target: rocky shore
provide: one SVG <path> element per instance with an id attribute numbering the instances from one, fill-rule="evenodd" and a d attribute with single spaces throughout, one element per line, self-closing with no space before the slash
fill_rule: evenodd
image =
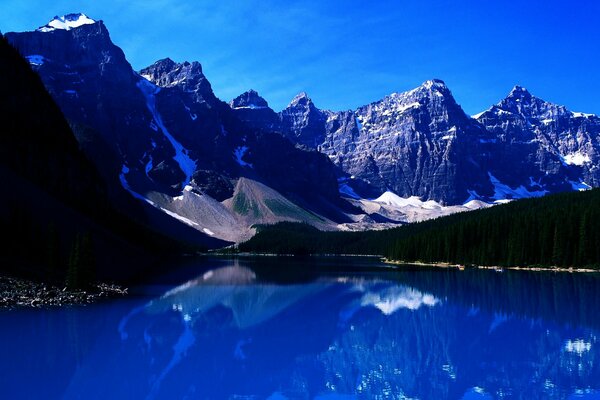
<path id="1" fill-rule="evenodd" d="M 121 297 L 127 295 L 127 289 L 114 284 L 100 283 L 93 285 L 89 290 L 70 290 L 63 286 L 63 288 L 42 283 L 22 279 L 0 276 L 0 308 L 31 307 L 41 307 L 56 306 L 89 304 L 97 301 L 101 299 L 116 297 Z"/>

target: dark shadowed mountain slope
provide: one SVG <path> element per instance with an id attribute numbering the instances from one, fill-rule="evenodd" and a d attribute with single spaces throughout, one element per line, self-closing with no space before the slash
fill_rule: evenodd
<path id="1" fill-rule="evenodd" d="M 0 218 L 5 235 L 0 252 L 2 271 L 61 281 L 66 277 L 67 269 L 76 266 L 94 271 L 96 276 L 106 279 L 130 279 L 144 270 L 150 270 L 157 256 L 176 253 L 186 248 L 202 248 L 224 244 L 191 230 L 187 232 L 185 244 L 148 229 L 151 215 L 144 212 L 137 203 L 138 222 L 116 210 L 112 204 L 101 175 L 83 153 L 68 124 L 35 72 L 31 70 L 29 64 L 4 38 L 0 36 L 0 124 L 2 131 L 0 138 L 0 171 L 5 189 L 0 200 Z M 86 243 L 86 265 L 73 259 L 75 252 L 80 253 L 82 243 Z"/>

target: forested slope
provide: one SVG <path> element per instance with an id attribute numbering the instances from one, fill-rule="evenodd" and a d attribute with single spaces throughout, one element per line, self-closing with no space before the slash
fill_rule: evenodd
<path id="1" fill-rule="evenodd" d="M 287 223 L 264 227 L 249 241 L 238 246 L 241 251 L 307 254 L 323 253 L 346 254 L 373 254 L 382 255 L 394 260 L 509 266 L 600 266 L 600 189 L 582 192 L 557 194 L 540 198 L 520 200 L 486 209 L 463 213 L 383 231 L 357 232 L 321 232 L 307 226 Z"/>

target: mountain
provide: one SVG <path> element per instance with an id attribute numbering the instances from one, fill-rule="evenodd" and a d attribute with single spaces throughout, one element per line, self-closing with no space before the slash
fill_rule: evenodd
<path id="1" fill-rule="evenodd" d="M 522 183 L 526 178 L 532 177 L 531 181 L 537 182 L 540 187 L 550 192 L 572 189 L 576 190 L 597 187 L 600 183 L 600 173 L 598 166 L 600 159 L 600 117 L 590 114 L 569 111 L 566 107 L 547 102 L 532 95 L 523 87 L 515 86 L 508 96 L 497 104 L 474 117 L 495 137 L 496 147 L 502 148 L 504 154 L 495 161 L 501 163 L 509 158 L 512 171 L 503 171 L 503 180 L 510 182 L 511 176 L 521 180 L 512 184 Z"/>
<path id="2" fill-rule="evenodd" d="M 191 249 L 199 250 L 228 244 L 183 227 L 179 222 L 161 224 L 161 234 L 155 230 L 156 226 L 149 221 L 160 219 L 142 208 L 142 204 L 131 204 L 130 213 L 125 214 L 114 206 L 106 181 L 84 153 L 65 117 L 44 86 L 39 76 L 30 68 L 30 63 L 0 35 L 0 123 L 3 128 L 0 137 L 0 175 L 4 189 L 0 201 L 0 222 L 5 236 L 0 245 L 0 271 L 63 284 L 67 276 L 74 277 L 70 284 L 77 286 L 84 283 L 83 273 L 90 279 L 130 280 L 153 268 L 157 259 Z"/>
<path id="3" fill-rule="evenodd" d="M 108 31 L 102 21 L 96 21 L 82 14 L 71 14 L 51 20 L 49 24 L 33 32 L 9 33 L 5 36 L 29 61 L 79 136 L 82 131 L 92 138 L 84 149 L 113 187 L 122 186 L 134 197 L 179 220 L 202 232 L 211 231 L 201 217 L 188 212 L 183 216 L 178 214 L 177 198 L 190 192 L 221 202 L 233 197 L 237 181 L 243 177 L 258 181 L 277 192 L 301 208 L 345 222 L 350 220 L 338 209 L 345 206 L 337 188 L 337 170 L 327 157 L 312 149 L 300 149 L 270 129 L 261 130 L 253 129 L 229 105 L 216 98 L 199 62 L 177 63 L 167 57 L 138 72 L 134 71 L 120 48 L 112 42 Z M 235 232 L 246 230 L 245 217 L 234 213 L 229 220 L 236 221 L 229 229 Z M 238 101 L 241 107 L 254 106 L 252 95 Z M 198 199 L 198 205 L 207 203 Z"/>
<path id="4" fill-rule="evenodd" d="M 217 98 L 199 62 L 176 62 L 166 57 L 137 72 L 133 70 L 122 50 L 113 43 L 104 24 L 80 13 L 57 17 L 34 32 L 6 33 L 6 37 L 28 60 L 62 110 L 87 157 L 92 160 L 105 181 L 110 200 L 132 213 L 131 198 L 162 215 L 153 222 L 161 228 L 167 219 L 182 223 L 204 234 L 230 241 L 246 240 L 254 231 L 253 225 L 285 220 L 310 223 L 322 229 L 355 230 L 387 227 L 489 206 L 494 203 L 564 191 L 587 189 L 598 185 L 598 118 L 539 100 L 518 86 L 504 100 L 474 118 L 466 115 L 443 80 L 431 79 L 411 91 L 392 94 L 355 110 L 333 111 L 319 109 L 306 93 L 299 93 L 284 110 L 277 112 L 253 89 L 226 103 Z M 255 201 L 271 199 L 275 208 L 256 208 L 257 213 L 245 213 L 248 207 L 234 207 L 247 193 Z"/>
<path id="5" fill-rule="evenodd" d="M 337 112 L 319 109 L 305 93 L 297 95 L 286 108 L 277 114 L 279 121 L 275 120 L 272 109 L 268 125 L 263 125 L 264 130 L 271 127 L 299 145 L 317 149 L 327 155 L 343 172 L 339 188 L 348 198 L 374 198 L 388 191 L 405 198 L 416 196 L 423 201 L 432 200 L 444 205 L 459 205 L 474 200 L 494 202 L 572 190 L 581 190 L 598 186 L 598 117 L 590 114 L 571 112 L 565 108 L 534 97 L 525 89 L 518 86 L 500 103 L 472 118 L 466 115 L 442 80 L 433 79 L 408 92 L 391 94 L 381 100 L 354 110 Z M 247 109 L 243 118 L 257 127 L 264 121 L 254 109 Z M 263 105 L 261 116 L 267 112 Z"/>

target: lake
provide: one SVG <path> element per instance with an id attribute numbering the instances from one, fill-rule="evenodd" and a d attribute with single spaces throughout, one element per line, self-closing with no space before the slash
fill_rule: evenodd
<path id="1" fill-rule="evenodd" d="M 600 275 L 540 272 L 439 269 L 405 266 L 393 270 L 373 260 L 356 258 L 303 259 L 266 257 L 233 259 L 203 258 L 173 265 L 168 273 L 152 279 L 144 286 L 133 288 L 130 297 L 88 306 L 0 311 L 0 398 L 7 399 L 491 399 L 600 399 Z"/>

